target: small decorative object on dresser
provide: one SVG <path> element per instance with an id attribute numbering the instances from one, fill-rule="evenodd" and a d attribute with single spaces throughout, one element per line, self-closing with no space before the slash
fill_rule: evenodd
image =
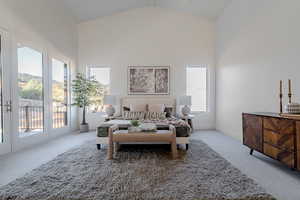
<path id="1" fill-rule="evenodd" d="M 279 114 L 275 113 L 243 113 L 243 144 L 250 148 L 250 154 L 252 154 L 254 150 L 262 153 L 283 163 L 292 169 L 296 169 L 300 170 L 300 119 L 294 118 L 286 118 Z"/>
<path id="2" fill-rule="evenodd" d="M 183 116 L 188 116 L 190 114 L 191 110 L 190 108 L 191 104 L 191 96 L 180 96 L 179 99 L 179 105 L 182 106 L 183 106 L 181 110 Z"/>
<path id="3" fill-rule="evenodd" d="M 105 109 L 107 116 L 108 114 L 108 118 L 109 117 L 113 116 L 115 112 L 115 108 L 112 106 L 116 105 L 116 96 L 112 95 L 105 95 L 104 98 L 104 105 L 107 105 L 106 110 Z"/>

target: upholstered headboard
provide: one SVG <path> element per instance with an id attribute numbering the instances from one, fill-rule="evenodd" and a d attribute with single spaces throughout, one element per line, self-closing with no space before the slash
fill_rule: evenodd
<path id="1" fill-rule="evenodd" d="M 131 103 L 132 104 L 165 104 L 166 107 L 172 107 L 173 109 L 173 113 L 176 113 L 176 98 L 172 97 L 150 97 L 146 96 L 148 97 L 125 97 L 121 98 L 121 110 L 124 106 L 129 107 Z"/>

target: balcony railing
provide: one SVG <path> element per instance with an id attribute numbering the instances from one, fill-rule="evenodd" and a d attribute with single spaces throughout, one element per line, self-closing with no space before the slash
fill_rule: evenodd
<path id="1" fill-rule="evenodd" d="M 44 127 L 44 118 L 43 114 L 45 109 L 41 106 L 20 106 L 19 109 L 19 131 L 22 132 L 42 131 Z M 67 125 L 67 107 L 65 106 L 55 106 L 53 109 L 53 125 L 52 123 L 53 128 L 61 128 Z"/>

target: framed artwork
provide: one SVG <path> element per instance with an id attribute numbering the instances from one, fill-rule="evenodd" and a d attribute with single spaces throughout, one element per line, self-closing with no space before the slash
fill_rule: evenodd
<path id="1" fill-rule="evenodd" d="M 169 85 L 170 87 L 169 80 L 169 73 L 170 67 L 168 66 L 129 66 L 128 69 L 128 94 L 131 95 L 169 95 Z"/>

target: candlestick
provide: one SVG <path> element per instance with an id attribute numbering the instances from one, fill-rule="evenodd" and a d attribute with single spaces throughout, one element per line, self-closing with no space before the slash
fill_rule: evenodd
<path id="1" fill-rule="evenodd" d="M 289 103 L 291 103 L 292 99 L 291 101 L 292 95 L 291 89 L 292 91 L 291 85 L 291 81 L 289 78 L 288 82 L 289 90 L 288 96 L 289 98 Z"/>
<path id="2" fill-rule="evenodd" d="M 282 108 L 282 96 L 283 98 L 282 89 L 282 80 L 280 80 L 280 92 L 279 96 L 280 100 L 280 112 L 281 114 L 283 109 Z"/>

